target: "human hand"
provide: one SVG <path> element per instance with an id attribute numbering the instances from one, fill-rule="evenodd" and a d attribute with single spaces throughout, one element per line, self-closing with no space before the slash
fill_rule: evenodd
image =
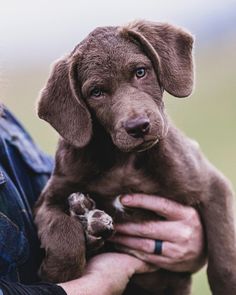
<path id="1" fill-rule="evenodd" d="M 156 267 L 151 266 L 145 262 L 132 256 L 126 254 L 118 253 L 106 253 L 95 256 L 89 260 L 82 277 L 76 280 L 60 284 L 59 285 L 65 290 L 68 295 L 91 295 L 95 294 L 100 295 L 119 295 L 123 293 L 129 281 L 133 274 L 138 273 L 150 272 L 156 270 Z"/>
<path id="2" fill-rule="evenodd" d="M 108 286 L 109 294 L 121 294 L 124 290 L 131 277 L 136 273 L 141 273 L 150 272 L 156 270 L 156 268 L 137 258 L 133 256 L 121 253 L 106 253 L 95 256 L 91 259 L 87 265 L 85 273 L 87 273 L 101 276 L 104 285 L 104 278 L 106 278 L 107 286 Z M 108 285 L 110 281 L 110 286 Z"/>
<path id="3" fill-rule="evenodd" d="M 141 208 L 152 211 L 165 218 L 165 220 L 148 221 L 144 223 L 134 223 L 118 224 L 115 228 L 118 233 L 109 240 L 119 245 L 118 249 L 125 252 L 133 254 L 147 262 L 155 265 L 158 267 L 173 271 L 182 272 L 186 271 L 193 272 L 197 271 L 204 265 L 206 258 L 204 247 L 204 234 L 199 215 L 195 209 L 158 196 L 154 196 L 141 194 L 123 196 L 121 199 L 122 204 L 126 206 Z M 163 241 L 162 246 L 162 251 L 161 255 L 154 254 L 155 240 L 159 240 Z"/>

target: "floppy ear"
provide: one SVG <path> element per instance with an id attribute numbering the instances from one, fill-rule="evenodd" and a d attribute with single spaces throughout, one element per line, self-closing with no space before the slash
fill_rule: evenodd
<path id="1" fill-rule="evenodd" d="M 152 61 L 161 84 L 167 92 L 177 97 L 185 97 L 191 94 L 193 87 L 194 76 L 192 52 L 193 38 L 190 34 L 180 29 L 168 24 L 143 21 L 137 21 L 126 26 L 120 29 L 122 35 L 132 39 L 140 44 L 145 52 Z"/>
<path id="2" fill-rule="evenodd" d="M 74 73 L 76 65 L 73 61 L 73 58 L 67 57 L 56 62 L 45 87 L 41 92 L 38 107 L 38 114 L 40 118 L 50 123 L 66 141 L 75 146 L 82 147 L 88 143 L 92 135 L 92 126 L 90 114 L 85 104 L 81 99 L 75 88 L 76 81 L 75 80 Z"/>

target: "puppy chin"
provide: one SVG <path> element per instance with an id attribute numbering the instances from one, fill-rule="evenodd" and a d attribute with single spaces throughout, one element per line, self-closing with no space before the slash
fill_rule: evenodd
<path id="1" fill-rule="evenodd" d="M 130 152 L 134 151 L 136 147 L 140 146 L 143 142 L 143 140 L 142 138 L 136 139 L 119 132 L 120 133 L 114 134 L 116 135 L 111 135 L 112 139 L 112 140 L 114 144 L 120 151 L 125 152 Z"/>
<path id="2" fill-rule="evenodd" d="M 142 152 L 150 149 L 154 146 L 159 142 L 159 138 L 158 138 L 153 141 L 145 142 L 136 148 L 137 153 L 138 152 Z"/>
<path id="3" fill-rule="evenodd" d="M 127 143 L 121 142 L 114 142 L 115 145 L 123 152 L 142 152 L 152 148 L 155 145 L 159 142 L 159 138 L 154 139 L 156 140 L 146 141 L 143 139 L 138 139 L 134 144 L 133 142 L 129 144 L 126 142 Z"/>
<path id="4" fill-rule="evenodd" d="M 115 143 L 115 144 L 119 150 L 123 151 L 121 152 L 125 152 L 127 153 L 137 151 L 141 145 L 141 143 L 133 144 L 126 144 L 118 142 Z"/>
<path id="5" fill-rule="evenodd" d="M 155 145 L 158 143 L 161 138 L 161 136 L 157 136 L 157 134 L 148 134 L 143 137 L 145 138 L 134 138 L 125 134 L 122 132 L 118 132 L 114 135 L 111 134 L 112 140 L 114 144 L 117 148 L 123 152 L 141 152 L 150 149 Z"/>

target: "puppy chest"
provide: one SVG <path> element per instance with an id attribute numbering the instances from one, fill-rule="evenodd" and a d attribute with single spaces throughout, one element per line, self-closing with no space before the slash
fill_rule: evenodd
<path id="1" fill-rule="evenodd" d="M 151 216 L 151 212 L 147 217 L 147 213 L 137 209 L 133 210 L 129 209 L 130 210 L 125 209 L 120 202 L 119 196 L 124 194 L 133 193 L 158 194 L 160 188 L 158 182 L 154 181 L 150 175 L 147 175 L 146 171 L 140 169 L 136 169 L 132 166 L 128 165 L 124 165 L 122 166 L 114 167 L 102 173 L 95 179 L 90 183 L 87 191 L 91 197 L 95 200 L 97 208 L 103 210 L 111 216 L 112 216 L 115 221 L 119 220 L 120 222 L 131 219 L 134 220 L 145 220 Z"/>
<path id="2" fill-rule="evenodd" d="M 104 196 L 116 196 L 120 194 L 131 193 L 136 193 L 140 192 L 150 194 L 159 191 L 159 186 L 157 181 L 156 181 L 142 169 L 136 169 L 132 166 L 122 165 L 124 166 L 113 167 L 113 168 L 103 172 L 92 182 L 90 183 L 89 188 L 90 191 L 98 194 Z"/>

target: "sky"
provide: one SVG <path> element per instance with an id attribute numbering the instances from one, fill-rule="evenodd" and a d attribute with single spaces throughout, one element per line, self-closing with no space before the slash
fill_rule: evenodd
<path id="1" fill-rule="evenodd" d="M 117 1 L 107 0 L 91 1 L 69 0 L 65 1 L 55 0 L 42 0 L 38 1 L 26 0 L 0 0 L 0 66 L 11 67 L 18 66 L 25 63 L 39 63 L 42 61 L 49 62 L 70 50 L 93 29 L 98 26 L 109 25 L 118 25 L 126 23 L 135 19 L 146 19 L 158 21 L 167 21 L 182 26 L 186 27 L 194 33 L 196 23 L 201 18 L 206 19 L 218 14 L 236 4 L 236 0 L 177 0 L 148 0 L 144 1 L 134 0 L 121 0 Z"/>

